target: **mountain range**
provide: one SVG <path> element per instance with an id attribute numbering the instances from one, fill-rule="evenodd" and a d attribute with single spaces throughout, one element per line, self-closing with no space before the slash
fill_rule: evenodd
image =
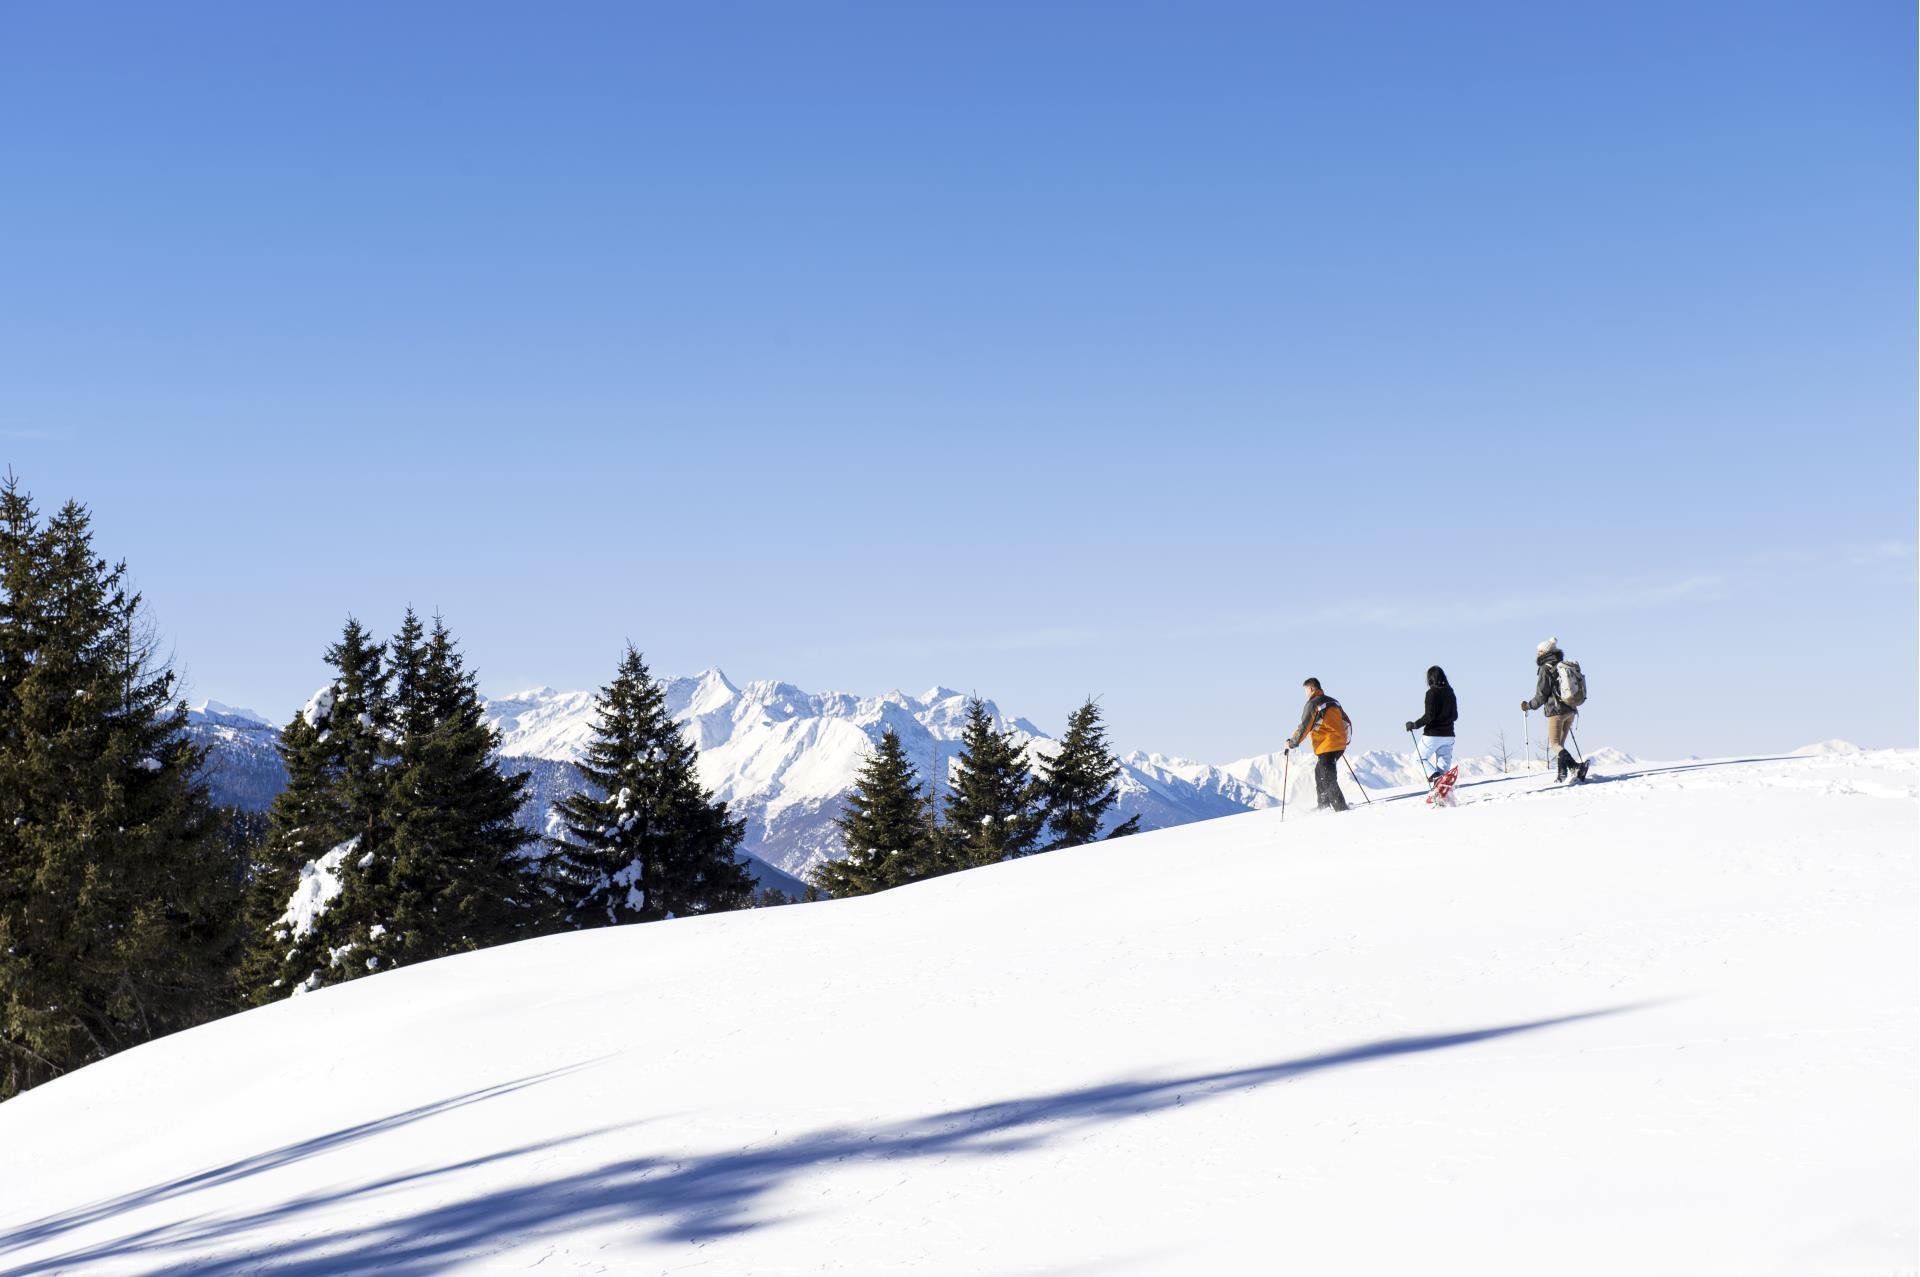
<path id="1" fill-rule="evenodd" d="M 796 879 L 816 862 L 839 855 L 842 843 L 833 822 L 862 762 L 889 727 L 896 732 L 922 778 L 937 778 L 944 789 L 960 747 L 967 695 L 939 686 L 914 697 L 897 691 L 877 696 L 808 692 L 787 683 L 761 680 L 737 686 L 715 667 L 699 674 L 662 681 L 668 708 L 698 748 L 701 780 L 748 824 L 744 846 L 762 883 L 793 894 L 803 889 Z M 1143 829 L 1165 828 L 1277 805 L 1314 803 L 1311 759 L 1292 767 L 1278 750 L 1218 766 L 1141 751 L 1124 756 L 1109 826 L 1138 815 Z M 593 736 L 594 693 L 541 687 L 486 701 L 486 717 L 500 734 L 500 753 L 511 767 L 531 773 L 530 796 L 522 821 L 537 832 L 549 833 L 553 804 L 579 786 L 573 765 Z M 263 808 L 284 783 L 273 726 L 258 715 L 209 701 L 189 713 L 193 731 L 210 752 L 209 776 L 217 801 L 249 808 Z M 1419 783 L 1423 771 L 1411 751 L 1368 750 L 1348 754 L 1352 780 L 1368 790 Z M 998 728 L 1011 729 L 1033 758 L 1049 757 L 1058 744 L 1032 721 L 1006 715 L 991 701 L 985 703 Z M 1463 780 L 1501 774 L 1504 765 L 1493 757 L 1461 760 Z M 1631 760 L 1616 751 L 1601 750 L 1594 757 L 1602 770 Z M 1524 762 L 1516 756 L 1503 769 L 1518 770 Z"/>

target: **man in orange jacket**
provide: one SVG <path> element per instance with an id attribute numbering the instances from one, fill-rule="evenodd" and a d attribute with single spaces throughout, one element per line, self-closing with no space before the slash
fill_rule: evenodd
<path id="1" fill-rule="evenodd" d="M 1319 807 L 1346 812 L 1347 806 L 1337 780 L 1337 766 L 1351 738 L 1351 720 L 1336 700 L 1325 693 L 1318 679 L 1309 677 L 1303 684 L 1308 696 L 1299 727 L 1287 742 L 1287 753 L 1310 736 L 1316 757 L 1315 778 Z"/>

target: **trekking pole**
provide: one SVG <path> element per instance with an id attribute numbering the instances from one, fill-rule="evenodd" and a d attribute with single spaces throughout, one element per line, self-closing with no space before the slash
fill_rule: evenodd
<path id="1" fill-rule="evenodd" d="M 1418 740 L 1413 731 L 1409 730 L 1410 741 L 1413 743 L 1416 763 L 1421 774 L 1425 776 L 1428 769 L 1428 764 L 1419 749 Z"/>
<path id="2" fill-rule="evenodd" d="M 1288 779 L 1290 775 L 1290 756 L 1291 752 L 1290 747 L 1283 755 L 1283 784 L 1280 805 L 1280 822 L 1284 824 L 1284 819 L 1288 785 Z"/>
<path id="3" fill-rule="evenodd" d="M 1528 764 L 1528 771 L 1532 770 L 1533 757 L 1531 751 L 1530 728 L 1530 711 L 1523 710 L 1523 721 L 1525 725 L 1526 753 Z"/>
<path id="4" fill-rule="evenodd" d="M 1342 757 L 1348 766 L 1349 772 L 1363 796 L 1366 803 L 1370 805 L 1371 799 L 1364 785 L 1358 780 L 1357 773 L 1353 767 L 1350 759 L 1346 758 L 1343 751 Z"/>

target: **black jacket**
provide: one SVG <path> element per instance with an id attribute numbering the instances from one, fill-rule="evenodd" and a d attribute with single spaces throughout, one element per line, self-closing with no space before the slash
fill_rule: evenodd
<path id="1" fill-rule="evenodd" d="M 1452 737 L 1456 735 L 1457 701 L 1453 689 L 1445 683 L 1429 686 L 1426 692 L 1423 716 L 1408 725 L 1408 730 L 1424 729 L 1422 734 L 1428 737 Z"/>

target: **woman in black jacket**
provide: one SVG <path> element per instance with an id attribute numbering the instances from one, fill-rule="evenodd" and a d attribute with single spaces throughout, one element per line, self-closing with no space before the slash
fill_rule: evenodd
<path id="1" fill-rule="evenodd" d="M 1428 668 L 1424 712 L 1422 717 L 1407 723 L 1405 728 L 1410 732 L 1424 728 L 1424 747 L 1420 751 L 1422 765 L 1428 770 L 1430 783 L 1435 781 L 1453 766 L 1457 700 L 1442 668 L 1436 665 Z"/>

